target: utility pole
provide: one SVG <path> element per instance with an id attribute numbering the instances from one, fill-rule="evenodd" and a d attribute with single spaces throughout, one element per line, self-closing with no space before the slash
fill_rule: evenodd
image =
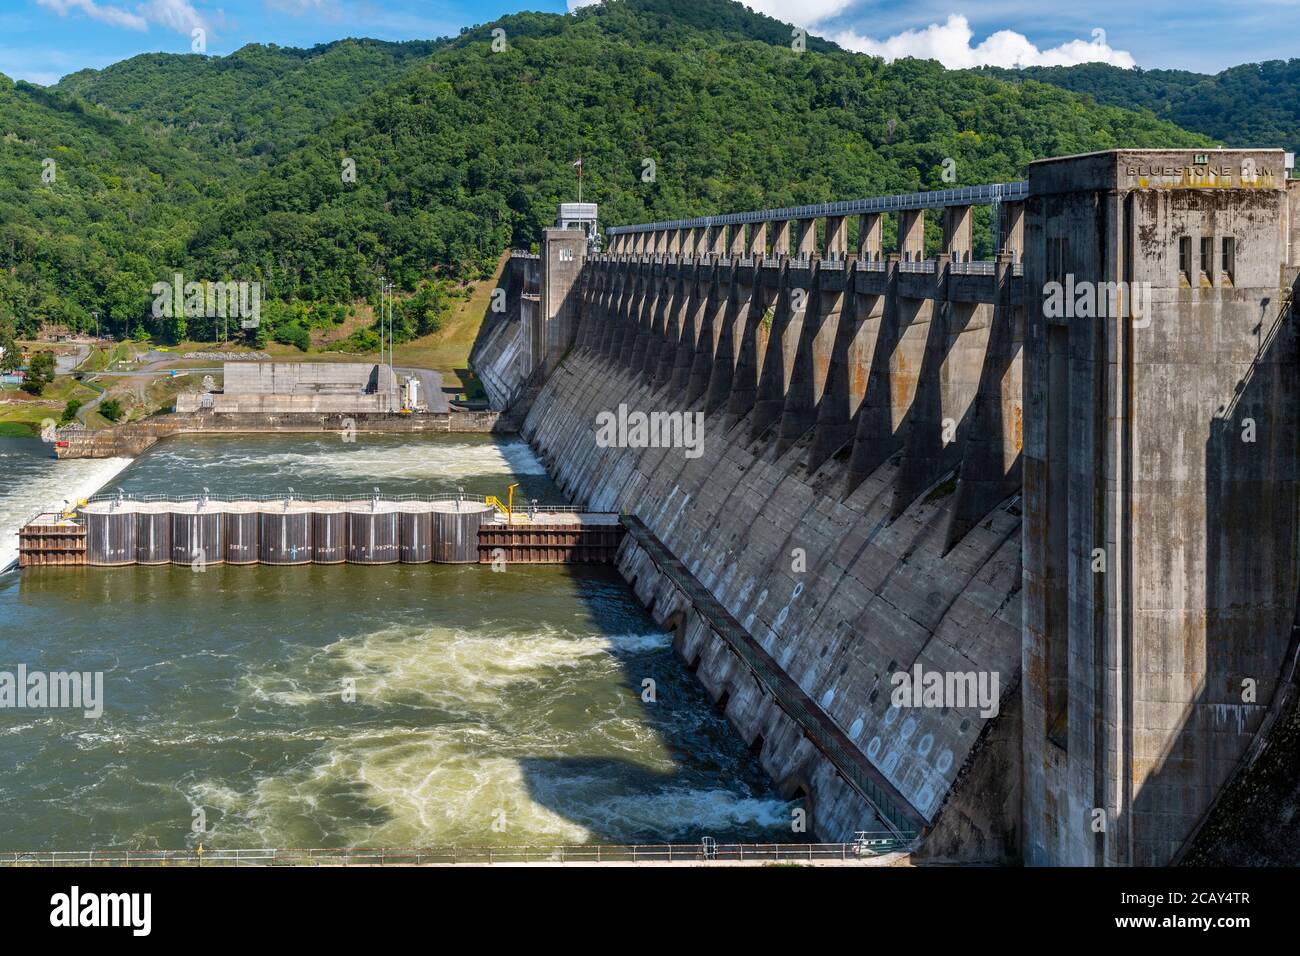
<path id="1" fill-rule="evenodd" d="M 394 381 L 393 362 L 394 340 L 394 313 L 395 303 L 393 293 L 395 286 L 395 282 L 389 282 L 389 296 L 388 300 L 389 306 L 388 328 L 389 332 L 388 365 L 390 373 L 389 381 Z"/>
<path id="2" fill-rule="evenodd" d="M 379 364 L 383 365 L 383 325 L 384 307 L 386 292 L 386 281 L 385 277 L 381 275 L 379 279 L 381 290 L 380 313 L 380 349 Z"/>

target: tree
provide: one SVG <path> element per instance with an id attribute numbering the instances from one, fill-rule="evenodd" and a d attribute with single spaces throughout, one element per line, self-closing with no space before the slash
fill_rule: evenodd
<path id="1" fill-rule="evenodd" d="M 78 399 L 73 398 L 68 401 L 62 414 L 60 420 L 60 424 L 68 424 L 74 420 L 83 403 Z"/>
<path id="2" fill-rule="evenodd" d="M 112 422 L 116 422 L 122 417 L 123 411 L 121 404 L 117 399 L 106 399 L 99 404 L 98 409 L 102 416 Z"/>
<path id="3" fill-rule="evenodd" d="M 21 364 L 21 353 L 16 343 L 12 327 L 8 323 L 0 324 L 0 350 L 4 350 L 0 357 L 0 371 L 7 372 L 12 372 L 18 369 Z"/>
<path id="4" fill-rule="evenodd" d="M 55 363 L 53 355 L 50 351 L 42 351 L 36 353 L 31 357 L 23 386 L 24 390 L 35 396 L 39 396 L 43 391 L 54 379 Z"/>

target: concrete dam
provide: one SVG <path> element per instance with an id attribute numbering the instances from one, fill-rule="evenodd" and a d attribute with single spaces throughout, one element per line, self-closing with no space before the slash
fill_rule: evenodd
<path id="1" fill-rule="evenodd" d="M 506 275 L 507 309 L 486 322 L 471 360 L 499 411 L 515 420 L 568 496 L 592 511 L 622 511 L 630 531 L 618 554 L 621 572 L 786 797 L 804 796 L 814 831 L 828 841 L 885 828 L 915 841 L 917 858 L 1075 865 L 1159 865 L 1183 859 L 1227 795 L 1249 784 L 1254 760 L 1293 713 L 1300 516 L 1297 507 L 1298 390 L 1294 291 L 1300 260 L 1300 189 L 1281 150 L 1120 151 L 1035 161 L 1025 181 L 609 228 L 604 252 L 580 229 L 547 229 L 538 254 L 515 254 Z M 974 231 L 978 208 L 991 207 L 987 241 Z"/>

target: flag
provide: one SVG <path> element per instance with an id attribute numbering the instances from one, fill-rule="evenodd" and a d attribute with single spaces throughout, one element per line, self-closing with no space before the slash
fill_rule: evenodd
<path id="1" fill-rule="evenodd" d="M 578 157 L 571 165 L 577 168 L 579 177 L 581 176 L 583 163 L 582 158 Z"/>

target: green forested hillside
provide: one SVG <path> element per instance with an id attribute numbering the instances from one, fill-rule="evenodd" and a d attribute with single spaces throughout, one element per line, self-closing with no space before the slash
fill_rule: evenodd
<path id="1" fill-rule="evenodd" d="M 100 309 L 105 326 L 127 331 L 142 319 L 140 284 L 186 258 L 186 246 L 198 221 L 214 214 L 225 191 L 222 182 L 234 172 L 229 162 L 202 162 L 164 135 L 131 126 L 98 107 L 0 76 L 0 322 L 16 323 L 20 332 L 30 333 L 41 321 L 92 328 L 91 310 Z"/>
<path id="2" fill-rule="evenodd" d="M 956 185 L 1019 177 L 1033 158 L 1118 146 L 1193 146 L 1211 142 L 1154 117 L 1098 104 L 1047 84 L 1015 84 L 912 60 L 887 65 L 810 37 L 806 53 L 790 49 L 790 27 L 725 0 L 625 0 L 582 8 L 576 15 L 518 14 L 422 49 L 351 41 L 306 52 L 252 46 L 226 58 L 142 56 L 102 72 L 69 76 L 55 91 L 5 84 L 0 93 L 0 275 L 0 310 L 28 329 L 53 318 L 86 327 L 90 308 L 103 309 L 109 330 L 175 336 L 185 330 L 150 317 L 148 286 L 179 268 L 196 279 L 260 281 L 269 298 L 343 304 L 374 295 L 378 273 L 396 278 L 422 317 L 437 311 L 446 281 L 483 276 L 504 247 L 531 244 L 554 218 L 557 201 L 573 197 L 575 156 L 584 156 L 586 197 L 598 201 L 606 224 L 943 186 L 943 160 L 955 159 Z M 68 149 L 69 168 L 56 190 L 32 192 L 40 157 Z M 373 71 L 376 56 L 398 75 L 349 102 L 346 77 Z M 505 30 L 506 49 L 493 52 L 492 30 Z M 112 107 L 112 115 L 80 101 L 84 95 Z M 402 325 L 410 335 L 430 324 L 421 318 Z"/>
<path id="3" fill-rule="evenodd" d="M 1092 104 L 1047 85 L 1018 86 L 917 61 L 884 62 L 832 49 L 795 53 L 787 44 L 741 38 L 733 24 L 753 22 L 758 33 L 770 24 L 723 0 L 630 0 L 584 8 L 576 16 L 518 15 L 467 33 L 331 126 L 255 183 L 240 203 L 201 232 L 192 251 L 213 269 L 251 268 L 279 293 L 324 298 L 366 295 L 379 268 L 409 289 L 433 272 L 480 276 L 505 246 L 530 244 L 553 218 L 557 201 L 574 195 L 573 157 L 584 156 L 586 196 L 601 203 L 604 222 L 613 223 L 937 187 L 945 157 L 956 159 L 957 184 L 1019 177 L 1033 158 L 1117 146 L 1174 146 L 1209 142 L 1149 116 Z M 338 173 L 344 157 L 356 161 L 358 182 L 344 183 Z M 493 53 L 490 29 L 505 29 L 509 48 Z M 705 27 L 713 8 L 729 15 L 725 30 Z M 690 20 L 665 15 L 666 10 L 690 10 Z"/>
<path id="4" fill-rule="evenodd" d="M 148 124 L 174 132 L 181 143 L 200 152 L 219 150 L 241 159 L 272 161 L 291 151 L 338 114 L 364 100 L 366 96 L 390 83 L 437 47 L 434 41 L 390 42 L 348 39 L 305 49 L 250 45 L 224 57 L 156 53 L 137 56 L 100 70 L 84 70 L 65 77 L 54 89 L 108 107 L 135 123 Z"/>
<path id="5" fill-rule="evenodd" d="M 1097 63 L 1068 67 L 1039 67 L 1016 70 L 987 69 L 979 72 L 1010 81 L 1034 80 L 1091 96 L 1100 103 L 1147 110 L 1188 130 L 1205 133 L 1231 147 L 1277 147 L 1300 151 L 1300 58 L 1241 65 L 1213 75 L 1182 71 L 1124 69 Z"/>

